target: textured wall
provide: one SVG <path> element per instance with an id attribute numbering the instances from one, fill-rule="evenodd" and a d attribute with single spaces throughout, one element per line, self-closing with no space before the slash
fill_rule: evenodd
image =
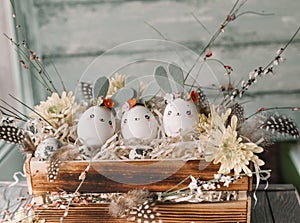
<path id="1" fill-rule="evenodd" d="M 122 43 L 139 39 L 163 38 L 144 22 L 148 22 L 154 26 L 169 40 L 178 42 L 198 52 L 206 45 L 211 36 L 220 25 L 233 5 L 235 1 L 208 0 L 170 1 L 118 1 L 68 0 L 63 1 L 55 0 L 42 1 L 30 0 L 21 9 L 24 13 L 27 20 L 26 30 L 38 52 L 42 54 L 45 64 L 49 64 L 49 71 L 54 72 L 50 62 L 54 63 L 62 75 L 69 89 L 75 89 L 78 80 L 86 68 L 98 55 L 115 46 Z M 249 72 L 255 68 L 266 65 L 274 56 L 277 50 L 286 43 L 299 26 L 300 16 L 298 12 L 300 2 L 292 0 L 283 1 L 263 1 L 253 0 L 247 2 L 241 11 L 269 12 L 274 14 L 269 16 L 246 15 L 239 18 L 228 26 L 225 31 L 219 37 L 212 48 L 215 57 L 232 66 L 234 70 L 232 76 L 236 84 L 242 79 L 246 79 Z M 260 107 L 299 105 L 300 84 L 299 77 L 300 43 L 300 35 L 298 35 L 293 43 L 285 53 L 286 61 L 276 71 L 276 75 L 261 80 L 249 92 L 249 101 L 246 106 L 250 114 Z M 221 84 L 226 83 L 222 70 L 212 62 L 210 65 Z M 135 53 L 128 51 L 126 55 L 117 55 L 111 58 L 112 63 Z M 194 19 L 192 13 L 206 26 L 207 31 Z M 291 115 L 300 123 L 300 115 L 295 113 Z"/>

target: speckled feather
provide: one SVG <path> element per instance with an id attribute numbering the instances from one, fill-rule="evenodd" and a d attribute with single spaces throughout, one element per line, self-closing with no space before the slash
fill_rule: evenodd
<path id="1" fill-rule="evenodd" d="M 115 217 L 122 217 L 127 219 L 127 221 L 132 222 L 144 223 L 149 222 L 158 223 L 163 222 L 159 218 L 160 214 L 156 210 L 155 204 L 156 198 L 153 194 L 146 190 L 132 190 L 125 194 L 123 194 L 113 197 L 109 209 L 110 213 Z"/>
<path id="2" fill-rule="evenodd" d="M 57 178 L 59 171 L 60 166 L 66 161 L 68 161 L 76 159 L 79 155 L 79 149 L 76 147 L 72 145 L 68 145 L 60 148 L 60 149 L 55 151 L 51 156 L 49 160 L 49 165 L 47 170 L 48 172 L 48 179 L 51 183 L 52 182 Z"/>
<path id="3" fill-rule="evenodd" d="M 23 129 L 16 127 L 12 125 L 8 124 L 9 125 L 1 125 L 0 128 L 0 139 L 4 140 L 5 141 L 10 143 L 21 144 L 24 139 L 24 133 Z"/>
<path id="4" fill-rule="evenodd" d="M 262 124 L 259 128 L 264 129 L 273 133 L 277 132 L 278 133 L 282 134 L 284 136 L 291 136 L 295 138 L 298 138 L 299 136 L 299 132 L 297 128 L 295 123 L 288 118 L 282 115 L 271 115 L 267 117 L 267 118 Z"/>
<path id="5" fill-rule="evenodd" d="M 82 82 L 80 83 L 81 87 L 81 91 L 83 95 L 84 99 L 89 100 L 91 100 L 93 97 L 93 89 L 92 84 L 86 82 Z"/>
<path id="6" fill-rule="evenodd" d="M 229 119 L 229 121 L 234 114 L 237 118 L 237 124 L 238 128 L 239 128 L 241 124 L 245 121 L 244 111 L 244 107 L 240 104 L 239 103 L 235 103 L 228 108 L 231 108 L 231 113 Z"/>
<path id="7" fill-rule="evenodd" d="M 206 95 L 205 94 L 201 88 L 198 88 L 196 92 L 198 93 L 198 100 L 195 104 L 199 113 L 205 114 L 207 116 L 210 112 L 210 107 L 209 102 Z"/>

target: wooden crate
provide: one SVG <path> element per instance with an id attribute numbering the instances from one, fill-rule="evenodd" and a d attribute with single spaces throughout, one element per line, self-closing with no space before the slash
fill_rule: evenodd
<path id="1" fill-rule="evenodd" d="M 84 193 L 98 193 L 127 192 L 134 189 L 147 189 L 154 192 L 161 192 L 166 191 L 173 187 L 190 175 L 206 180 L 212 180 L 220 165 L 214 165 L 203 160 L 192 160 L 185 162 L 178 160 L 138 160 L 136 161 L 98 161 L 93 163 L 79 192 Z M 234 201 L 207 203 L 167 203 L 158 204 L 158 210 L 161 214 L 160 219 L 166 222 L 250 222 L 250 199 L 247 193 L 251 190 L 252 184 L 252 178 L 244 177 L 228 187 L 222 187 L 217 190 L 223 190 L 238 191 L 239 195 L 238 200 Z M 34 158 L 28 157 L 25 163 L 29 193 L 35 195 L 40 195 L 50 192 L 65 191 L 74 193 L 80 182 L 78 178 L 89 164 L 87 161 L 72 161 L 66 162 L 60 167 L 57 179 L 53 182 L 47 182 L 47 162 L 38 161 Z M 78 222 L 78 219 L 84 219 L 89 222 L 124 222 L 124 219 L 116 219 L 111 217 L 108 212 L 108 204 L 90 204 L 88 205 L 75 205 L 70 208 L 68 216 L 64 222 Z M 46 219 L 46 222 L 58 222 L 64 211 L 50 206 L 47 208 L 39 208 L 37 213 L 41 219 Z M 154 181 L 150 184 L 140 184 L 135 181 L 140 178 L 141 179 L 147 178 Z M 117 180 L 121 177 L 131 182 L 134 178 L 135 183 L 121 183 Z M 188 180 L 180 187 L 186 187 L 191 182 Z M 163 179 L 167 172 L 169 176 Z"/>
<path id="2" fill-rule="evenodd" d="M 218 222 L 222 223 L 229 222 L 241 222 L 250 223 L 250 218 L 251 198 L 241 200 L 216 203 L 189 203 L 163 204 L 156 204 L 157 211 L 161 214 L 159 218 L 164 223 L 172 223 L 179 222 L 177 223 L 192 222 Z M 68 212 L 68 216 L 64 218 L 64 222 L 69 222 L 76 223 L 85 221 L 91 223 L 95 222 L 96 223 L 100 222 L 115 223 L 127 222 L 126 219 L 113 218 L 108 211 L 108 204 L 92 204 L 88 206 L 82 205 L 71 206 Z M 58 223 L 64 214 L 64 210 L 53 207 L 48 207 L 47 209 L 43 208 L 39 208 L 36 213 L 40 219 L 44 219 L 48 222 Z"/>

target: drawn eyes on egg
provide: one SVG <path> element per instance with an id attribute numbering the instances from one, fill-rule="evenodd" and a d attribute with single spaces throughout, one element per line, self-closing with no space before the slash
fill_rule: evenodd
<path id="1" fill-rule="evenodd" d="M 91 113 L 90 118 L 94 118 L 95 116 L 96 115 L 92 114 Z"/>
<path id="2" fill-rule="evenodd" d="M 172 111 L 168 111 L 167 115 L 170 116 L 172 115 Z M 179 116 L 180 116 L 180 113 L 178 112 L 174 115 Z"/>
<path id="3" fill-rule="evenodd" d="M 101 121 L 99 122 L 103 122 L 106 121 L 102 118 L 98 119 Z"/>
<path id="4" fill-rule="evenodd" d="M 127 119 L 124 119 L 123 123 L 126 124 L 127 123 Z"/>
<path id="5" fill-rule="evenodd" d="M 191 111 L 189 110 L 187 111 L 186 112 L 186 113 L 188 116 L 191 115 Z"/>
<path id="6" fill-rule="evenodd" d="M 145 119 L 149 120 L 150 119 L 150 115 L 146 114 L 145 117 Z"/>
<path id="7" fill-rule="evenodd" d="M 111 127 L 112 125 L 112 121 L 110 120 L 109 119 L 108 123 Z"/>

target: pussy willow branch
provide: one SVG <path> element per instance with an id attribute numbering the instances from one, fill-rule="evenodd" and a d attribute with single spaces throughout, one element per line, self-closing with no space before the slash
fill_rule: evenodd
<path id="1" fill-rule="evenodd" d="M 211 38 L 209 42 L 208 43 L 199 54 L 195 62 L 189 70 L 185 78 L 184 77 L 184 82 L 185 82 L 196 65 L 199 60 L 201 59 L 202 55 L 206 52 L 208 48 L 212 47 L 211 46 L 215 41 L 222 31 L 232 20 L 228 20 L 227 17 L 224 21 Z M 237 6 L 239 2 L 239 0 L 237 0 L 231 9 L 228 15 L 236 14 L 238 9 L 245 3 L 241 3 L 241 5 L 236 9 Z"/>
<path id="2" fill-rule="evenodd" d="M 264 108 L 260 109 L 254 113 L 245 118 L 246 120 L 258 114 L 266 111 L 277 110 L 289 110 L 296 111 L 300 110 L 300 107 L 289 107 L 285 106 L 283 107 L 276 107 Z"/>
<path id="3" fill-rule="evenodd" d="M 257 75 L 257 77 L 261 77 L 264 72 L 265 71 L 270 68 L 271 68 L 274 63 L 275 62 L 280 58 L 283 53 L 287 48 L 293 41 L 299 32 L 300 31 L 300 27 L 298 27 L 298 28 L 291 38 L 289 40 L 284 46 L 285 47 L 280 48 L 280 50 L 277 54 L 275 58 L 273 59 L 266 65 L 261 69 L 261 73 Z M 226 103 L 226 106 L 230 104 L 238 95 L 241 91 L 241 89 L 238 89 L 236 88 L 229 94 L 225 97 L 221 103 L 221 105 L 225 103 Z M 243 93 L 246 92 L 247 88 L 246 90 L 245 89 Z M 250 85 L 249 86 L 250 88 Z"/>
<path id="4" fill-rule="evenodd" d="M 235 20 L 239 17 L 248 14 L 252 14 L 265 16 L 272 15 L 272 13 L 268 13 L 251 11 L 246 11 L 239 14 L 237 14 L 238 12 L 246 2 L 247 1 L 244 1 L 239 4 L 239 0 L 237 0 L 232 8 L 229 13 L 227 17 L 223 23 L 222 22 L 221 26 L 215 33 L 211 38 L 209 42 L 200 53 L 199 56 L 196 60 L 192 67 L 191 67 L 184 80 L 185 81 L 186 81 L 190 74 L 192 70 L 193 70 L 197 63 L 201 58 L 204 53 L 208 50 L 218 37 L 220 34 L 225 28 L 229 23 Z M 195 15 L 193 13 L 193 15 L 198 22 L 203 26 L 203 25 Z M 208 31 L 206 28 L 204 29 L 207 31 Z"/>
<path id="5" fill-rule="evenodd" d="M 49 93 L 53 93 L 53 91 L 58 92 L 55 86 L 54 85 L 52 80 L 44 65 L 36 58 L 34 58 L 34 60 L 40 69 L 36 68 L 35 64 L 31 61 L 29 61 L 31 65 L 33 65 L 36 70 L 40 76 L 44 79 L 41 75 L 45 75 L 46 78 L 50 84 L 53 89 L 54 90 L 50 90 L 50 87 L 46 88 L 48 87 L 42 86 L 45 87 L 47 91 L 52 91 Z M 31 53 L 30 51 L 30 47 L 26 40 L 25 39 L 25 33 L 23 29 L 22 28 L 22 26 L 17 24 L 17 25 L 16 26 L 18 30 L 21 30 L 20 32 L 23 39 L 24 45 L 23 45 L 25 49 Z M 52 64 L 57 75 L 64 91 L 66 91 L 66 89 L 61 76 L 54 64 L 52 62 Z M 13 17 L 17 23 L 17 19 L 16 10 L 13 2 L 10 0 L 13 12 Z M 19 48 L 20 51 L 21 49 L 21 47 L 17 47 Z M 26 55 L 25 57 L 27 57 L 27 55 L 25 54 Z M 22 58 L 24 59 L 24 57 Z M 47 83 L 46 85 L 48 85 Z M 25 18 L 24 19 L 25 21 Z M 40 72 L 41 71 L 43 72 Z"/>
<path id="6" fill-rule="evenodd" d="M 25 50 L 21 48 L 19 43 L 15 42 L 14 40 L 4 33 L 2 34 L 14 45 L 15 45 L 18 50 L 16 50 L 17 54 L 19 55 L 20 59 L 24 60 L 24 63 L 26 60 L 26 64 L 30 64 L 37 73 L 38 73 L 39 75 L 41 70 L 28 58 L 28 54 L 29 52 L 23 51 Z M 34 71 L 33 74 L 33 76 L 45 89 L 51 93 L 53 93 L 53 91 L 44 78 L 43 75 L 41 75 L 37 76 Z M 39 77 L 42 79 L 41 81 L 39 78 Z M 27 48 L 24 49 L 28 50 Z"/>

